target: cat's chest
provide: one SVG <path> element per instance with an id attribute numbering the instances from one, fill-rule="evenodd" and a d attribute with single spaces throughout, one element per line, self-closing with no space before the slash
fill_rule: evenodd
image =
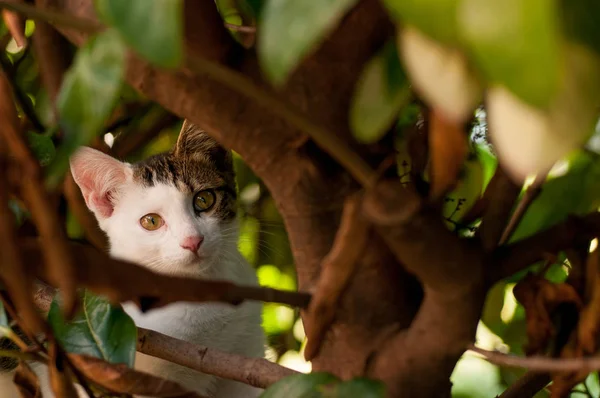
<path id="1" fill-rule="evenodd" d="M 167 306 L 142 313 L 137 306 L 131 303 L 125 303 L 123 307 L 133 320 L 137 326 L 159 332 L 173 337 L 198 343 L 205 338 L 209 338 L 222 332 L 224 328 L 228 325 L 233 314 L 233 310 L 220 304 L 175 303 Z"/>

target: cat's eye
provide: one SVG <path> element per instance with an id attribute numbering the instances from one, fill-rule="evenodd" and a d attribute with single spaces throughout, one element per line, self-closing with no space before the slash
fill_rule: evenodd
<path id="1" fill-rule="evenodd" d="M 216 200 L 215 193 L 211 190 L 203 190 L 196 193 L 194 197 L 193 202 L 194 209 L 198 212 L 203 212 L 209 210 L 214 204 Z"/>
<path id="2" fill-rule="evenodd" d="M 160 215 L 152 213 L 144 216 L 140 219 L 140 223 L 143 228 L 150 231 L 156 230 L 162 226 L 163 224 L 164 226 L 164 221 Z"/>

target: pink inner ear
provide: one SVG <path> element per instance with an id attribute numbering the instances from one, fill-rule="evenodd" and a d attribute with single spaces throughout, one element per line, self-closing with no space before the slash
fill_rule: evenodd
<path id="1" fill-rule="evenodd" d="M 71 158 L 71 169 L 74 180 L 80 188 L 87 205 L 96 215 L 97 217 L 106 218 L 110 217 L 113 213 L 115 205 L 115 197 L 121 185 L 125 183 L 126 179 L 126 165 L 119 161 L 99 151 L 89 148 L 82 148 Z"/>
<path id="2" fill-rule="evenodd" d="M 101 217 L 107 218 L 111 216 L 114 210 L 114 205 L 111 201 L 110 192 L 102 193 L 91 192 L 86 199 L 87 204 L 90 209 L 94 209 Z"/>

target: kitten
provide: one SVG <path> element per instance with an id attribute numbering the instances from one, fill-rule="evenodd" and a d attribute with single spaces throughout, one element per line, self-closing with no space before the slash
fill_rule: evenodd
<path id="1" fill-rule="evenodd" d="M 223 279 L 246 285 L 258 284 L 255 273 L 237 249 L 238 225 L 236 217 L 236 186 L 231 153 L 202 131 L 186 121 L 183 126 L 175 148 L 169 153 L 157 155 L 136 164 L 124 163 L 91 148 L 82 148 L 71 158 L 71 170 L 75 181 L 81 189 L 87 205 L 95 215 L 100 227 L 108 235 L 111 256 L 143 265 L 156 272 L 171 275 Z M 237 307 L 216 303 L 177 303 L 143 314 L 132 303 L 125 303 L 124 308 L 138 326 L 157 331 L 173 337 L 224 351 L 252 357 L 264 357 L 265 339 L 261 324 L 261 303 L 247 302 Z M 237 382 L 221 379 L 142 354 L 137 352 L 135 368 L 172 380 L 197 393 L 216 398 L 256 397 L 263 391 Z"/>

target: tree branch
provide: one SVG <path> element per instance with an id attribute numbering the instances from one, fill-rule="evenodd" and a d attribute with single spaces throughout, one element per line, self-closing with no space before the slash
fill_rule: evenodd
<path id="1" fill-rule="evenodd" d="M 502 167 L 499 165 L 483 196 L 486 210 L 483 215 L 481 225 L 477 233 L 480 240 L 485 251 L 491 251 L 495 249 L 499 243 L 520 192 L 522 188 L 515 184 L 506 173 Z"/>
<path id="2" fill-rule="evenodd" d="M 78 285 L 86 287 L 98 294 L 104 295 L 113 303 L 132 301 L 138 304 L 143 311 L 163 306 L 178 301 L 200 302 L 213 301 L 224 302 L 236 305 L 246 300 L 250 300 L 281 303 L 304 308 L 308 306 L 310 299 L 310 294 L 251 286 L 240 286 L 229 282 L 177 277 L 155 273 L 144 267 L 128 262 L 113 259 L 89 246 L 71 243 L 69 249 L 78 265 L 74 276 Z M 40 243 L 34 239 L 23 239 L 20 244 L 26 267 L 32 275 L 38 275 L 43 280 L 51 280 L 46 269 L 41 266 L 42 262 Z"/>
<path id="3" fill-rule="evenodd" d="M 590 372 L 596 370 L 600 370 L 600 357 L 561 358 L 552 358 L 541 356 L 522 357 L 484 349 L 471 345 L 468 349 L 481 355 L 489 362 L 503 367 L 520 368 L 525 368 L 531 371 L 541 372 L 556 373 L 581 372 L 579 371 Z"/>
<path id="4" fill-rule="evenodd" d="M 158 358 L 208 374 L 244 383 L 260 388 L 266 388 L 283 378 L 298 373 L 293 370 L 261 358 L 250 358 L 235 354 L 221 351 L 174 338 L 161 333 L 143 328 L 138 328 L 137 351 Z M 35 292 L 35 302 L 44 313 L 48 311 L 56 290 L 47 285 L 37 282 Z"/>
<path id="5" fill-rule="evenodd" d="M 556 253 L 569 248 L 581 240 L 592 239 L 600 232 L 600 212 L 595 212 L 582 217 L 570 217 L 565 221 L 529 237 L 509 245 L 501 247 L 491 254 L 489 260 L 494 263 L 486 268 L 489 273 L 487 277 L 488 283 L 492 284 L 506 277 L 510 276 L 539 261 L 543 260 L 546 253 Z"/>
<path id="6" fill-rule="evenodd" d="M 522 218 L 531 204 L 539 194 L 548 175 L 548 171 L 544 171 L 536 176 L 536 177 L 532 184 L 527 188 L 525 193 L 519 202 L 508 224 L 503 232 L 498 245 L 506 244 L 518 226 Z"/>
<path id="7" fill-rule="evenodd" d="M 528 372 L 520 378 L 506 389 L 498 398 L 533 398 L 536 394 L 550 383 L 551 379 L 549 374 L 545 373 L 532 372 Z"/>
<path id="8" fill-rule="evenodd" d="M 4 73 L 0 73 L 0 93 L 2 104 L 3 127 L 0 132 L 4 139 L 8 148 L 18 163 L 20 175 L 19 182 L 23 198 L 42 239 L 48 277 L 64 291 L 63 309 L 68 316 L 74 311 L 77 299 L 74 277 L 75 267 L 66 245 L 66 238 L 56 213 L 48 200 L 48 193 L 44 187 L 40 167 L 37 161 L 31 153 L 20 132 L 17 113 L 11 95 L 10 84 Z"/>
<path id="9" fill-rule="evenodd" d="M 283 378 L 298 373 L 293 370 L 261 358 L 250 358 L 239 355 L 216 350 L 212 348 L 201 346 L 173 338 L 152 330 L 138 328 L 138 339 L 137 350 L 142 353 L 165 360 L 205 373 L 251 385 L 260 388 L 266 388 Z"/>
<path id="10" fill-rule="evenodd" d="M 187 52 L 195 57 L 202 57 L 209 60 L 227 64 L 234 64 L 243 57 L 244 48 L 235 41 L 232 36 L 227 30 L 217 8 L 216 2 L 210 1 L 184 0 L 184 31 L 186 42 L 186 48 Z M 201 17 L 202 23 L 197 22 Z"/>
<path id="11" fill-rule="evenodd" d="M 324 336 L 334 319 L 339 300 L 349 281 L 366 246 L 371 228 L 370 224 L 363 218 L 361 210 L 362 195 L 358 193 L 347 199 L 342 216 L 341 224 L 330 252 L 323 260 L 321 275 L 315 289 L 315 293 L 307 311 L 307 323 L 306 332 L 308 339 L 305 349 L 305 360 L 312 360 L 319 352 Z"/>

